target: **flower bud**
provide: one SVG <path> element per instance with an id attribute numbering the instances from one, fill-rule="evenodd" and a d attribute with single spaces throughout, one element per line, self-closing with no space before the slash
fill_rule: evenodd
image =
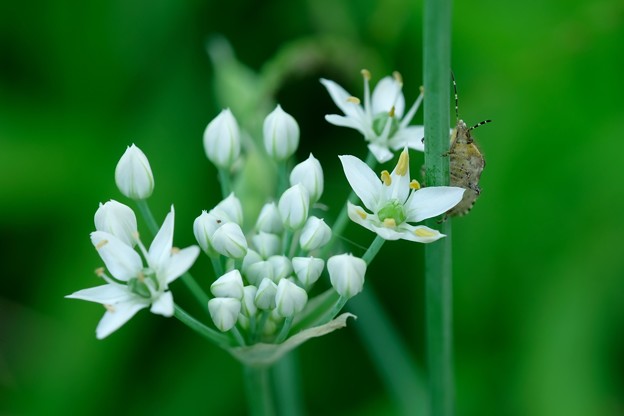
<path id="1" fill-rule="evenodd" d="M 254 302 L 257 291 L 257 287 L 252 285 L 244 286 L 244 293 L 242 303 L 241 313 L 246 316 L 250 317 L 255 315 L 257 311 L 257 307 Z"/>
<path id="2" fill-rule="evenodd" d="M 137 222 L 135 214 L 131 208 L 114 200 L 109 201 L 100 205 L 95 214 L 94 219 L 96 230 L 107 232 L 115 236 L 128 245 L 133 247 L 136 243 L 137 227 Z"/>
<path id="3" fill-rule="evenodd" d="M 266 259 L 267 258 L 278 253 L 280 249 L 280 239 L 278 235 L 262 232 L 260 232 L 251 238 L 253 245 L 260 256 Z"/>
<path id="4" fill-rule="evenodd" d="M 247 271 L 250 266 L 254 264 L 263 260 L 261 256 L 255 251 L 253 249 L 249 249 L 248 248 L 247 253 L 243 259 L 241 268 L 243 273 L 243 274 L 247 274 Z"/>
<path id="5" fill-rule="evenodd" d="M 312 204 L 318 201 L 323 193 L 324 185 L 324 180 L 322 168 L 319 161 L 311 154 L 310 154 L 308 159 L 296 165 L 293 169 L 290 175 L 290 184 L 294 185 L 298 183 L 302 184 L 308 192 Z"/>
<path id="6" fill-rule="evenodd" d="M 211 291 L 215 297 L 242 299 L 243 297 L 243 283 L 241 274 L 236 268 L 218 278 L 211 286 Z"/>
<path id="7" fill-rule="evenodd" d="M 247 268 L 245 276 L 249 282 L 255 285 L 259 285 L 261 281 L 265 278 L 272 280 L 276 280 L 274 278 L 273 266 L 268 260 L 266 261 L 260 261 L 252 264 Z"/>
<path id="8" fill-rule="evenodd" d="M 276 304 L 276 312 L 283 317 L 292 317 L 297 313 L 302 311 L 307 301 L 308 297 L 306 291 L 294 283 L 287 279 L 281 279 L 278 285 L 275 298 Z"/>
<path id="9" fill-rule="evenodd" d="M 273 275 L 272 280 L 277 283 L 282 279 L 290 275 L 293 270 L 291 262 L 287 257 L 280 255 L 274 255 L 269 258 L 268 261 L 272 266 L 273 270 Z"/>
<path id="10" fill-rule="evenodd" d="M 209 123 L 204 132 L 203 140 L 206 154 L 209 160 L 220 169 L 229 169 L 238 158 L 240 153 L 240 133 L 238 125 L 233 115 L 229 109 L 225 109 L 214 119 Z"/>
<path id="11" fill-rule="evenodd" d="M 120 159 L 115 170 L 115 179 L 117 187 L 123 195 L 134 200 L 142 200 L 148 198 L 152 194 L 154 187 L 154 179 L 149 162 L 144 153 L 136 146 L 132 143 L 126 150 Z"/>
<path id="12" fill-rule="evenodd" d="M 264 145 L 267 152 L 274 160 L 281 161 L 286 159 L 293 155 L 297 149 L 299 142 L 299 127 L 295 119 L 283 110 L 279 104 L 265 119 L 263 127 Z"/>
<path id="13" fill-rule="evenodd" d="M 243 215 L 242 206 L 240 201 L 233 193 L 229 193 L 231 194 L 226 198 L 217 204 L 209 213 L 213 215 L 219 219 L 224 222 L 233 222 L 241 226 L 243 222 Z"/>
<path id="14" fill-rule="evenodd" d="M 295 230 L 300 229 L 304 225 L 308 215 L 309 205 L 309 197 L 305 188 L 300 184 L 296 184 L 285 191 L 280 198 L 278 204 L 278 209 L 283 223 L 285 227 L 291 230 Z"/>
<path id="15" fill-rule="evenodd" d="M 258 308 L 264 310 L 271 309 L 275 308 L 275 297 L 277 289 L 277 285 L 270 279 L 264 278 L 261 282 L 258 288 L 257 292 L 255 296 L 255 303 Z"/>
<path id="16" fill-rule="evenodd" d="M 216 327 L 223 332 L 230 330 L 235 326 L 241 309 L 241 302 L 237 299 L 225 297 L 226 298 L 214 298 L 209 300 L 208 305 L 209 312 Z"/>
<path id="17" fill-rule="evenodd" d="M 330 241 L 332 233 L 331 228 L 321 219 L 313 216 L 307 219 L 305 226 L 303 228 L 299 241 L 301 248 L 306 251 L 314 250 L 323 246 Z"/>
<path id="18" fill-rule="evenodd" d="M 351 298 L 361 291 L 363 287 L 365 274 L 367 266 L 365 261 L 350 254 L 342 254 L 331 257 L 327 262 L 327 267 L 330 277 L 331 284 L 340 295 L 347 298 Z"/>
<path id="19" fill-rule="evenodd" d="M 224 224 L 215 231 L 212 237 L 211 242 L 212 246 L 216 252 L 227 257 L 235 259 L 241 259 L 246 255 L 248 247 L 245 237 L 239 225 L 233 222 L 229 222 Z"/>
<path id="20" fill-rule="evenodd" d="M 199 245 L 203 251 L 212 256 L 216 254 L 211 242 L 212 238 L 216 231 L 221 225 L 218 219 L 204 210 L 201 215 L 195 219 L 193 226 L 194 235 Z"/>
<path id="21" fill-rule="evenodd" d="M 281 234 L 283 231 L 283 226 L 279 212 L 275 203 L 271 202 L 264 205 L 261 210 L 256 223 L 256 230 L 276 234 Z"/>
<path id="22" fill-rule="evenodd" d="M 324 262 L 321 258 L 307 257 L 294 257 L 292 261 L 293 268 L 298 280 L 307 288 L 308 288 L 318 280 L 324 268 Z"/>

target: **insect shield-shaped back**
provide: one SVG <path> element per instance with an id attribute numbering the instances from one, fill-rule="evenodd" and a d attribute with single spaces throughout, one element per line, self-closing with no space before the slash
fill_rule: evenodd
<path id="1" fill-rule="evenodd" d="M 453 84 L 455 95 L 455 105 L 457 124 L 452 134 L 450 148 L 448 154 L 450 158 L 450 185 L 460 187 L 466 190 L 461 201 L 444 215 L 443 221 L 452 216 L 459 216 L 464 215 L 470 211 L 481 192 L 479 185 L 479 181 L 483 170 L 485 166 L 485 161 L 482 154 L 471 135 L 471 131 L 484 124 L 491 122 L 491 120 L 483 121 L 472 127 L 468 128 L 465 122 L 459 119 L 457 86 L 453 75 Z"/>

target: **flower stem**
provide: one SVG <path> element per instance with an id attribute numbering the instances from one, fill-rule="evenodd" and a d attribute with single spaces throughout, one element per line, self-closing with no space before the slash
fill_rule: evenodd
<path id="1" fill-rule="evenodd" d="M 286 338 L 291 328 L 293 321 L 293 317 L 286 317 L 284 321 L 282 328 L 280 332 L 276 338 L 275 343 L 278 344 L 282 343 Z"/>
<path id="2" fill-rule="evenodd" d="M 224 169 L 219 169 L 218 171 L 218 175 L 222 193 L 222 197 L 225 199 L 231 192 L 232 190 L 231 183 L 231 179 L 229 173 Z"/>
<path id="3" fill-rule="evenodd" d="M 208 327 L 194 318 L 176 304 L 175 307 L 174 316 L 184 324 L 217 345 L 226 348 L 230 347 L 228 337 Z"/>
<path id="4" fill-rule="evenodd" d="M 369 265 L 382 247 L 386 240 L 380 236 L 378 234 L 362 257 L 368 266 Z"/>
<path id="5" fill-rule="evenodd" d="M 158 232 L 159 228 L 157 223 L 148 205 L 146 200 L 135 200 L 136 204 L 142 216 L 146 222 L 149 230 L 153 238 Z"/>
<path id="6" fill-rule="evenodd" d="M 449 159 L 446 155 L 449 149 L 450 101 L 451 13 L 451 0 L 424 0 L 424 86 L 426 101 L 424 116 L 426 181 L 429 186 L 441 186 L 449 184 Z M 425 246 L 425 261 L 427 360 L 431 411 L 433 415 L 448 416 L 454 414 L 454 386 L 452 362 L 452 314 L 451 229 L 450 222 L 446 221 L 439 230 L 448 237 Z M 431 219 L 426 224 L 435 227 L 436 219 Z"/>
<path id="7" fill-rule="evenodd" d="M 246 394 L 248 400 L 249 414 L 252 416 L 271 416 L 276 414 L 273 399 L 273 394 L 269 374 L 269 367 L 254 367 L 245 365 L 243 378 L 245 382 Z"/>

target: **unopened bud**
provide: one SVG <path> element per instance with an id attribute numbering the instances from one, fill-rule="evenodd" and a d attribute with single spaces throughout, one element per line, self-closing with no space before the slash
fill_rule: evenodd
<path id="1" fill-rule="evenodd" d="M 115 173 L 115 179 L 117 187 L 123 195 L 134 200 L 141 200 L 146 199 L 152 194 L 154 187 L 154 179 L 149 162 L 144 153 L 136 146 L 133 144 L 128 147 L 116 166 Z"/>

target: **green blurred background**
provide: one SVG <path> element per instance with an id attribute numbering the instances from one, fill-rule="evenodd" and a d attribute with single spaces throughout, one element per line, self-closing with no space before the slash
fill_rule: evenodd
<path id="1" fill-rule="evenodd" d="M 328 221 L 335 215 L 347 188 L 336 154 L 366 154 L 358 133 L 327 124 L 322 115 L 338 112 L 317 78 L 330 77 L 361 97 L 360 67 L 372 70 L 374 81 L 396 69 L 403 74 L 407 102 L 415 99 L 422 80 L 422 2 L 301 0 L 157 1 L 124 0 L 93 2 L 68 1 L 0 2 L 0 220 L 2 280 L 0 300 L 0 413 L 13 415 L 102 414 L 245 414 L 241 371 L 235 360 L 172 319 L 166 320 L 144 312 L 104 341 L 95 340 L 94 329 L 103 311 L 98 305 L 63 299 L 66 294 L 99 283 L 91 271 L 102 264 L 88 238 L 97 204 L 112 198 L 127 202 L 116 190 L 112 172 L 125 147 L 134 141 L 148 155 L 156 178 L 156 192 L 150 202 L 160 222 L 172 203 L 176 203 L 176 245 L 192 245 L 192 219 L 220 201 L 215 170 L 205 158 L 201 140 L 203 129 L 225 104 L 240 112 L 257 110 L 254 74 L 221 58 L 221 67 L 212 64 L 206 52 L 207 42 L 219 33 L 229 40 L 238 57 L 252 71 L 276 76 L 273 86 L 278 102 L 299 121 L 302 132 L 301 160 L 311 151 L 321 160 L 328 180 L 323 201 L 329 205 Z M 624 162 L 622 78 L 624 71 L 624 4 L 621 0 L 504 2 L 487 0 L 454 4 L 453 67 L 459 87 L 461 116 L 471 124 L 490 118 L 495 122 L 475 132 L 488 162 L 482 180 L 483 194 L 470 215 L 453 221 L 455 358 L 458 415 L 624 415 Z M 305 344 L 299 351 L 306 405 L 311 415 L 393 415 L 397 411 L 353 327 Z M 367 284 L 374 287 L 420 365 L 423 361 L 423 247 L 405 242 L 387 243 L 369 272 Z M 346 237 L 366 246 L 373 236 L 351 226 Z M 176 298 L 185 306 L 193 303 L 181 283 L 175 283 Z M 205 257 L 197 263 L 197 276 L 209 268 Z M 363 249 L 352 244 L 347 248 L 360 256 Z"/>

